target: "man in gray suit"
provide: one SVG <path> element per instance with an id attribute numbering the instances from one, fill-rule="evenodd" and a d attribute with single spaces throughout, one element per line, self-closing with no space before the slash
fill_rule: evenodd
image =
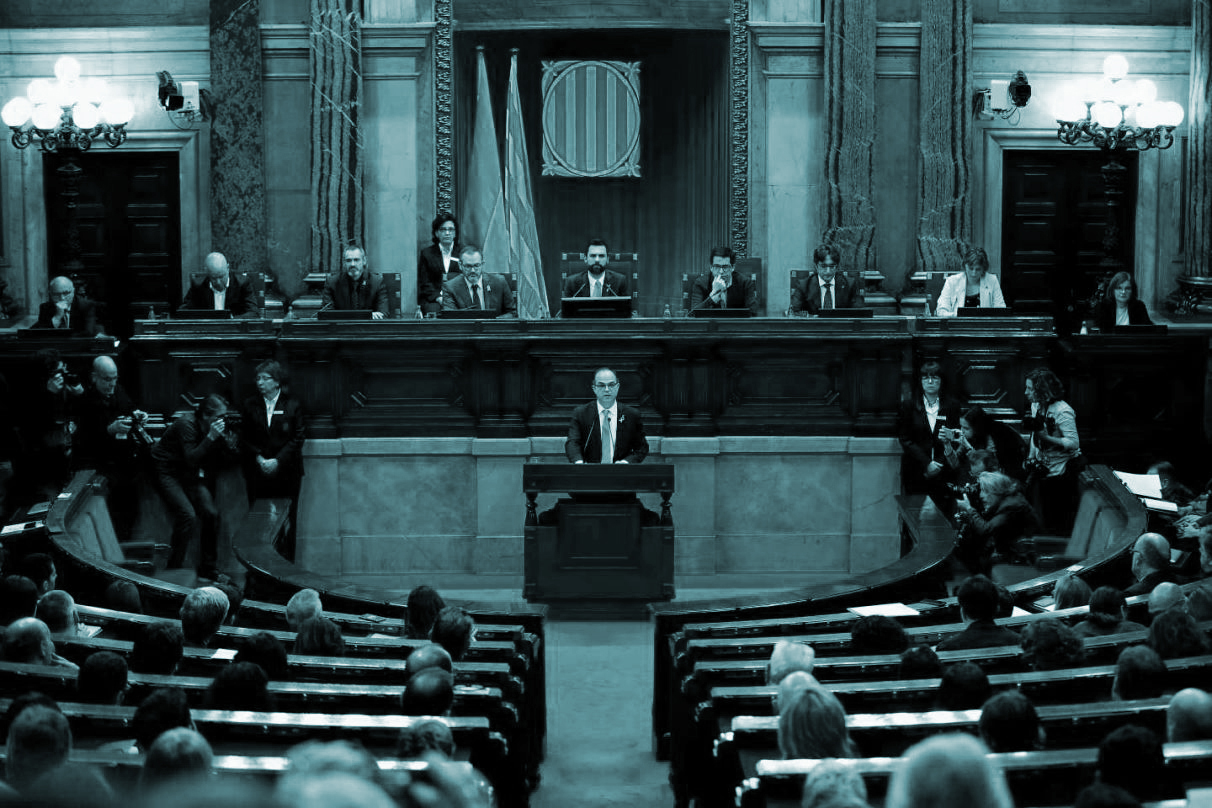
<path id="1" fill-rule="evenodd" d="M 443 311 L 483 310 L 486 317 L 516 317 L 516 300 L 504 275 L 483 272 L 484 261 L 480 247 L 470 244 L 463 246 L 459 257 L 462 273 L 445 282 L 442 288 L 441 303 Z"/>

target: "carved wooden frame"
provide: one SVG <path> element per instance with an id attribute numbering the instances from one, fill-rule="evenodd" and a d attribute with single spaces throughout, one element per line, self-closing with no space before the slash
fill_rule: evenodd
<path id="1" fill-rule="evenodd" d="M 747 256 L 749 241 L 749 100 L 750 46 L 749 25 L 749 0 L 733 0 L 730 18 L 729 89 L 730 142 L 729 189 L 729 222 L 731 247 L 740 258 Z"/>
<path id="2" fill-rule="evenodd" d="M 434 0 L 435 22 L 433 46 L 434 64 L 434 107 L 436 211 L 454 211 L 454 184 L 453 119 L 454 112 L 453 91 L 453 0 Z"/>

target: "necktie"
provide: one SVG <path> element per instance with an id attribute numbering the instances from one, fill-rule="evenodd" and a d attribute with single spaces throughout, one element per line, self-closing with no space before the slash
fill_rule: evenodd
<path id="1" fill-rule="evenodd" d="M 591 285 L 591 298 L 598 298 L 602 297 L 602 286 L 601 281 L 593 281 Z"/>
<path id="2" fill-rule="evenodd" d="M 476 283 L 472 285 L 472 309 L 481 310 L 484 308 L 481 295 L 481 289 L 480 284 Z"/>
<path id="3" fill-rule="evenodd" d="M 614 442 L 613 435 L 611 430 L 610 411 L 604 408 L 601 412 L 602 436 L 602 448 L 601 463 L 609 464 L 613 462 Z"/>
<path id="4" fill-rule="evenodd" d="M 822 308 L 827 309 L 834 309 L 834 300 L 832 292 L 832 282 L 826 281 L 824 287 L 824 300 Z"/>

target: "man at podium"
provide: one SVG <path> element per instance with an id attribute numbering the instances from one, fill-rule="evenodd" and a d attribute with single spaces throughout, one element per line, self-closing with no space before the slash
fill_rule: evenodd
<path id="1" fill-rule="evenodd" d="M 649 448 L 639 410 L 616 402 L 620 386 L 614 371 L 604 367 L 596 371 L 592 387 L 596 400 L 578 407 L 573 412 L 565 445 L 566 455 L 571 463 L 642 463 L 648 454 Z"/>

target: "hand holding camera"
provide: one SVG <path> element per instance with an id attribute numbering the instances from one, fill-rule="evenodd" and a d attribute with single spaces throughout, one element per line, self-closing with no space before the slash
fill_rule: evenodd
<path id="1" fill-rule="evenodd" d="M 220 417 L 213 421 L 210 426 L 208 433 L 208 437 L 212 440 L 218 440 L 223 437 L 226 427 L 224 418 Z"/>

